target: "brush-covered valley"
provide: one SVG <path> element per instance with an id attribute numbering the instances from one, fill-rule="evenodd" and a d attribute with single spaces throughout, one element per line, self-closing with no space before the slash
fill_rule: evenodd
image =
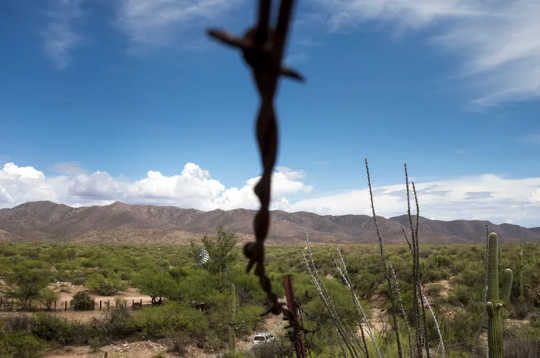
<path id="1" fill-rule="evenodd" d="M 269 303 L 255 275 L 246 273 L 247 261 L 242 254 L 238 239 L 234 234 L 219 230 L 201 239 L 194 239 L 190 245 L 102 244 L 6 241 L 0 244 L 0 347 L 1 357 L 290 357 L 295 355 L 289 335 L 291 330 L 282 315 L 263 314 Z M 268 247 L 266 253 L 266 271 L 279 300 L 285 303 L 284 276 L 290 275 L 303 327 L 304 344 L 311 357 L 351 356 L 350 349 L 359 356 L 398 357 L 392 316 L 396 318 L 402 349 L 407 356 L 415 344 L 413 269 L 411 250 L 407 244 L 385 245 L 385 256 L 393 274 L 392 290 L 399 293 L 399 302 L 392 306 L 378 244 L 324 244 L 306 242 L 302 245 Z M 432 357 L 484 357 L 486 353 L 488 320 L 485 307 L 486 258 L 487 246 L 483 244 L 421 245 L 419 253 L 425 323 L 425 345 Z M 500 271 L 510 268 L 515 274 L 503 308 L 505 357 L 537 357 L 540 338 L 540 243 L 512 243 L 500 245 Z M 257 344 L 256 335 L 265 337 L 263 344 Z"/>

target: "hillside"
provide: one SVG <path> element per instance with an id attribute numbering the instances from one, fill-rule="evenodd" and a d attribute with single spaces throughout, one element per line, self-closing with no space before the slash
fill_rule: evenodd
<path id="1" fill-rule="evenodd" d="M 255 211 L 240 209 L 226 211 L 216 210 L 206 212 L 197 210 L 163 206 L 129 205 L 117 202 L 107 206 L 94 206 L 73 208 L 65 205 L 48 202 L 29 202 L 10 209 L 0 209 L 0 239 L 53 240 L 65 241 L 148 242 L 164 241 L 173 242 L 185 242 L 191 237 L 214 233 L 220 225 L 224 230 L 238 233 L 243 239 L 252 235 L 252 222 Z M 375 242 L 377 238 L 371 217 L 364 215 L 323 216 L 307 212 L 288 213 L 283 211 L 273 211 L 270 240 L 279 244 L 300 242 L 307 232 L 314 242 L 351 242 L 362 243 Z M 420 233 L 422 242 L 439 243 L 466 243 L 481 242 L 485 236 L 485 224 L 492 231 L 497 231 L 505 241 L 540 240 L 540 231 L 509 224 L 496 225 L 486 221 L 461 220 L 451 221 L 430 220 L 422 217 L 420 221 Z M 406 215 L 390 218 L 377 217 L 386 242 L 403 242 L 401 231 L 402 226 L 409 227 Z"/>

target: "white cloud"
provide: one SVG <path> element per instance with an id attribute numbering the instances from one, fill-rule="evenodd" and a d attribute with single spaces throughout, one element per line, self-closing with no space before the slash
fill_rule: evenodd
<path id="1" fill-rule="evenodd" d="M 239 2 L 239 0 L 123 0 L 117 14 L 117 23 L 128 36 L 132 42 L 141 44 L 162 45 L 172 41 L 172 33 L 178 30 L 178 26 L 187 24 L 200 23 L 221 14 L 232 6 Z"/>
<path id="2" fill-rule="evenodd" d="M 253 187 L 259 178 L 248 178 L 241 187 L 227 187 L 218 180 L 211 177 L 210 172 L 193 163 L 187 163 L 179 174 L 168 176 L 156 171 L 148 171 L 145 178 L 134 181 L 114 177 L 103 171 L 88 173 L 83 170 L 69 171 L 65 174 L 48 177 L 42 172 L 30 166 L 24 167 L 6 162 L 0 170 L 0 207 L 11 207 L 28 201 L 49 200 L 74 206 L 91 205 L 105 205 L 117 201 L 135 204 L 168 205 L 204 210 L 245 208 L 256 209 L 260 206 L 253 192 Z M 508 222 L 528 226 L 540 226 L 540 178 L 510 179 L 491 174 L 453 179 L 417 183 L 421 214 L 429 218 L 445 220 L 464 219 L 489 220 L 496 223 Z M 273 176 L 273 208 L 289 211 L 307 211 L 323 214 L 339 215 L 348 214 L 371 214 L 367 188 L 355 189 L 327 195 L 313 194 L 313 188 L 305 184 L 303 172 L 279 166 Z M 403 184 L 374 187 L 375 202 L 377 214 L 388 217 L 405 214 L 406 210 L 405 193 Z"/>
<path id="3" fill-rule="evenodd" d="M 73 171 L 73 163 L 68 163 L 67 170 L 64 162 L 59 168 L 64 169 L 63 174 L 47 178 L 44 173 L 32 167 L 20 167 L 13 163 L 6 163 L 0 171 L 0 207 L 11 207 L 27 201 L 49 200 L 75 206 L 108 204 L 117 200 L 129 203 L 171 205 L 202 210 L 244 208 L 258 208 L 258 202 L 252 190 L 258 178 L 249 178 L 241 188 L 232 187 L 227 188 L 219 181 L 212 178 L 209 172 L 192 163 L 187 163 L 179 174 L 167 176 L 157 171 L 148 171 L 145 178 L 133 181 L 113 177 L 106 172 L 100 171 L 88 173 L 76 165 Z M 310 191 L 311 187 L 302 183 L 303 173 L 280 166 L 273 175 L 274 200 L 281 203 L 285 196 Z"/>
<path id="4" fill-rule="evenodd" d="M 331 27 L 335 29 L 361 21 L 372 20 L 381 20 L 398 21 L 401 26 L 416 28 L 427 25 L 433 21 L 444 18 L 452 17 L 477 16 L 485 15 L 483 6 L 477 2 L 473 1 L 447 0 L 420 0 L 416 1 L 398 0 L 317 0 L 321 5 L 330 12 L 328 21 Z"/>
<path id="5" fill-rule="evenodd" d="M 58 200 L 54 188 L 47 184 L 44 174 L 32 167 L 20 167 L 12 163 L 6 163 L 0 171 L 0 206 L 12 206 L 23 202 L 37 200 L 50 200 L 54 201 Z"/>
<path id="6" fill-rule="evenodd" d="M 318 0 L 329 16 L 328 24 L 334 29 L 369 20 L 377 20 L 393 23 L 402 29 L 416 29 L 432 25 L 439 25 L 436 31 L 441 31 L 434 37 L 435 42 L 463 58 L 463 75 L 473 80 L 479 95 L 472 103 L 485 106 L 511 100 L 521 100 L 540 96 L 540 22 L 537 17 L 540 12 L 540 2 L 523 0 L 514 1 L 452 0 L 420 0 L 416 1 L 398 0 Z"/>
<path id="7" fill-rule="evenodd" d="M 513 223 L 530 226 L 540 225 L 540 178 L 508 179 L 491 174 L 477 176 L 421 183 L 416 183 L 420 205 L 421 215 L 434 219 L 447 220 L 466 219 L 489 220 L 496 223 Z M 303 210 L 316 212 L 322 214 L 360 214 L 371 215 L 368 189 L 362 189 L 308 199 L 300 200 L 288 205 L 285 209 L 293 211 Z M 377 214 L 387 217 L 401 215 L 406 212 L 406 197 L 404 185 L 392 185 L 374 188 L 374 198 Z"/>
<path id="8" fill-rule="evenodd" d="M 71 50 L 79 44 L 82 39 L 73 29 L 73 25 L 74 21 L 80 18 L 82 14 L 80 5 L 82 0 L 56 0 L 53 7 L 49 12 L 49 20 L 46 29 L 42 31 L 42 35 L 44 42 L 44 50 L 47 56 L 49 56 L 58 69 L 62 69 L 69 65 L 71 58 Z"/>

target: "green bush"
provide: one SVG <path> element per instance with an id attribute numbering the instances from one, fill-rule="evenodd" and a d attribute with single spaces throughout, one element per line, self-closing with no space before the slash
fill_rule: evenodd
<path id="1" fill-rule="evenodd" d="M 125 286 L 121 280 L 115 277 L 111 274 L 112 277 L 105 277 L 103 274 L 97 273 L 90 276 L 87 280 L 85 284 L 86 287 L 94 291 L 100 295 L 107 296 L 111 296 L 115 295 L 119 291 L 125 288 Z"/>
<path id="2" fill-rule="evenodd" d="M 43 313 L 37 313 L 32 316 L 31 331 L 35 336 L 47 341 L 55 341 L 63 345 L 72 343 L 75 341 L 73 331 L 72 333 L 71 324 L 65 319 L 61 319 L 51 315 Z"/>
<path id="3" fill-rule="evenodd" d="M 133 319 L 134 325 L 142 331 L 145 336 L 155 338 L 165 337 L 178 330 L 181 330 L 193 337 L 204 338 L 209 327 L 208 319 L 204 313 L 189 306 L 171 302 L 160 306 L 146 307 L 133 313 Z"/>
<path id="4" fill-rule="evenodd" d="M 58 293 L 47 287 L 43 289 L 42 289 L 39 294 L 39 298 L 40 302 L 44 305 L 47 310 L 51 310 L 54 304 L 58 298 Z"/>
<path id="5" fill-rule="evenodd" d="M 46 349 L 46 343 L 38 338 L 37 338 L 30 333 L 23 331 L 5 332 L 0 329 L 0 358 L 36 358 L 41 356 L 41 353 Z"/>
<path id="6" fill-rule="evenodd" d="M 108 337 L 114 339 L 118 339 L 123 338 L 135 333 L 138 330 L 131 316 L 130 312 L 127 308 L 121 307 L 120 308 L 116 308 L 108 312 L 105 321 L 101 322 L 102 326 L 100 330 L 104 332 Z"/>
<path id="7" fill-rule="evenodd" d="M 164 271 L 146 270 L 139 274 L 136 281 L 137 287 L 141 288 L 141 292 L 151 296 L 152 303 L 162 303 L 162 299 L 165 298 L 177 297 L 179 295 L 177 282 L 173 278 L 168 272 Z"/>
<path id="8" fill-rule="evenodd" d="M 73 309 L 79 311 L 89 310 L 93 310 L 95 305 L 95 301 L 90 297 L 87 291 L 80 291 L 75 294 L 72 299 L 71 304 Z"/>
<path id="9" fill-rule="evenodd" d="M 49 271 L 42 268 L 42 263 L 34 261 L 27 260 L 15 266 L 12 272 L 7 275 L 5 279 L 8 289 L 8 295 L 17 299 L 18 299 L 26 310 L 30 309 L 33 300 L 39 298 L 41 292 L 49 284 L 51 275 Z"/>
<path id="10" fill-rule="evenodd" d="M 59 318 L 46 313 L 37 313 L 32 316 L 32 323 L 31 332 L 37 337 L 43 340 L 55 342 L 61 345 L 87 344 L 91 338 L 99 335 L 95 328 L 90 325 L 83 324 L 75 321 L 69 321 L 66 319 Z"/>

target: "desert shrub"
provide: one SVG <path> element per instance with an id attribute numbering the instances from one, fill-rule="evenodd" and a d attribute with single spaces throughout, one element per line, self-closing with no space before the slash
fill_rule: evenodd
<path id="1" fill-rule="evenodd" d="M 30 316 L 23 314 L 18 314 L 14 316 L 8 316 L 2 319 L 3 327 L 6 331 L 12 332 L 22 330 L 26 331 L 30 331 L 32 322 L 32 320 Z"/>
<path id="2" fill-rule="evenodd" d="M 251 305 L 241 306 L 238 312 L 235 319 L 235 327 L 237 334 L 242 335 L 246 335 L 255 330 L 258 324 L 261 320 L 260 316 L 263 312 L 263 308 L 259 306 Z"/>
<path id="3" fill-rule="evenodd" d="M 43 289 L 42 289 L 39 294 L 39 298 L 40 302 L 44 305 L 47 310 L 51 310 L 54 304 L 58 298 L 58 293 L 47 287 Z"/>
<path id="4" fill-rule="evenodd" d="M 105 320 L 101 324 L 101 331 L 104 331 L 108 337 L 114 339 L 118 339 L 126 337 L 136 332 L 137 328 L 133 321 L 129 310 L 125 307 L 121 307 L 112 310 L 108 312 Z"/>
<path id="5" fill-rule="evenodd" d="M 111 273 L 110 277 L 105 277 L 102 273 L 97 273 L 90 276 L 86 281 L 85 286 L 94 291 L 100 295 L 107 296 L 113 296 L 119 291 L 125 288 L 125 286 L 121 280 L 115 277 Z"/>
<path id="6" fill-rule="evenodd" d="M 46 349 L 46 343 L 28 332 L 24 331 L 6 332 L 0 329 L 0 358 L 36 358 L 41 356 L 41 353 Z"/>
<path id="7" fill-rule="evenodd" d="M 465 306 L 469 304 L 469 303 L 473 301 L 473 297 L 471 297 L 473 293 L 470 289 L 463 285 L 458 284 L 449 292 L 448 302 L 456 306 Z"/>
<path id="8" fill-rule="evenodd" d="M 202 269 L 193 269 L 188 271 L 190 273 L 178 283 L 179 299 L 184 302 L 190 304 L 194 302 L 200 303 L 205 302 L 219 292 L 218 289 L 218 282 L 214 276 L 206 270 Z"/>
<path id="9" fill-rule="evenodd" d="M 505 339 L 504 346 L 505 347 L 504 356 L 506 358 L 536 358 L 540 356 L 540 337 L 522 336 L 523 337 L 516 336 L 509 338 Z"/>
<path id="10" fill-rule="evenodd" d="M 75 294 L 71 302 L 72 308 L 79 311 L 86 310 L 93 310 L 94 308 L 95 302 L 89 295 L 87 291 L 80 291 Z"/>
<path id="11" fill-rule="evenodd" d="M 257 277 L 251 274 L 246 274 L 244 266 L 241 268 L 235 268 L 232 272 L 232 280 L 236 286 L 236 291 L 238 296 L 238 300 L 239 304 L 254 303 L 264 304 L 266 299 L 265 293 L 261 289 Z M 273 283 L 273 288 L 277 288 L 282 286 Z"/>
<path id="12" fill-rule="evenodd" d="M 233 233 L 228 233 L 219 228 L 218 228 L 216 237 L 211 238 L 206 236 L 203 237 L 202 242 L 211 259 L 205 263 L 205 267 L 213 274 L 221 275 L 226 272 L 236 259 L 236 253 L 234 250 L 237 240 Z"/>
<path id="13" fill-rule="evenodd" d="M 195 264 L 189 247 L 151 245 L 147 246 L 84 244 L 7 243 L 0 245 L 0 275 L 7 278 L 15 271 L 37 273 L 50 272 L 53 278 L 74 283 L 87 283 L 89 288 L 99 293 L 111 294 L 123 288 L 127 280 L 138 286 L 136 279 L 150 267 L 152 279 L 154 273 L 164 273 L 162 283 L 150 289 L 157 292 L 175 286 L 167 300 L 175 306 L 147 307 L 135 312 L 121 308 L 110 310 L 106 319 L 85 325 L 49 319 L 34 320 L 31 316 L 6 319 L 4 326 L 7 333 L 34 331 L 41 336 L 40 341 L 52 346 L 62 344 L 91 344 L 96 347 L 120 339 L 141 335 L 170 338 L 171 343 L 181 331 L 189 342 L 209 351 L 222 351 L 226 345 L 231 321 L 231 283 L 235 284 L 239 305 L 234 322 L 237 338 L 253 333 L 260 321 L 258 315 L 267 303 L 256 276 L 244 273 L 246 262 L 238 247 L 231 248 L 223 239 L 224 250 L 215 266 Z M 485 249 L 482 245 L 421 246 L 422 255 L 431 250 L 431 255 L 423 255 L 421 263 L 426 291 L 435 310 L 449 350 L 447 357 L 469 357 L 478 340 L 484 310 L 481 304 Z M 306 271 L 297 248 L 283 247 L 269 247 L 267 251 L 267 272 L 277 295 L 283 298 L 282 274 L 292 274 L 296 298 L 305 313 L 304 324 L 317 332 L 306 334 L 313 357 L 333 357 L 341 354 L 335 331 Z M 503 245 L 502 267 L 510 266 L 515 272 L 512 300 L 512 316 L 531 319 L 526 337 L 540 337 L 540 324 L 532 314 L 540 304 L 540 298 L 536 293 L 540 279 L 540 245 L 524 244 L 524 267 L 519 267 L 519 247 L 515 245 Z M 352 283 L 359 297 L 371 301 L 365 308 L 376 306 L 389 314 L 389 301 L 385 299 L 386 285 L 377 247 L 373 245 L 342 246 Z M 357 320 L 350 295 L 336 271 L 332 256 L 333 248 L 326 246 L 315 246 L 314 253 L 316 264 L 345 324 L 351 328 Z M 404 245 L 388 245 L 387 253 L 396 271 L 406 312 L 412 312 L 411 268 L 409 248 Z M 387 335 L 382 334 L 380 344 L 385 346 L 383 356 L 394 357 L 398 353 L 391 332 Z M 434 282 L 452 277 L 448 298 L 437 294 L 441 287 Z M 519 270 L 523 269 L 524 289 L 524 303 L 519 300 Z M 517 337 L 523 338 L 526 334 L 514 335 L 509 326 L 504 329 L 510 346 Z M 428 315 L 428 330 L 430 342 L 436 348 L 432 321 Z M 41 289 L 36 297 L 32 291 L 32 304 L 43 297 Z M 286 338 L 283 345 L 290 350 L 290 343 Z M 12 280 L 9 286 L 14 289 L 18 287 Z M 39 275 L 33 275 L 40 283 Z"/>
<path id="14" fill-rule="evenodd" d="M 61 345 L 80 344 L 88 344 L 90 339 L 99 333 L 90 325 L 83 324 L 75 321 L 69 321 L 65 319 L 59 318 L 46 313 L 37 313 L 32 316 L 32 323 L 31 332 L 37 337 L 44 340 L 55 342 Z"/>
<path id="15" fill-rule="evenodd" d="M 178 296 L 178 285 L 168 272 L 164 271 L 146 270 L 139 274 L 136 283 L 143 293 L 150 295 L 153 303 L 161 303 L 163 298 L 168 298 Z"/>
<path id="16" fill-rule="evenodd" d="M 170 350 L 171 352 L 176 353 L 180 356 L 184 356 L 186 355 L 188 346 L 190 345 L 192 341 L 191 338 L 184 333 L 182 332 L 177 332 L 174 336 L 172 340 L 172 344 Z"/>
<path id="17" fill-rule="evenodd" d="M 51 276 L 49 271 L 42 268 L 40 263 L 28 260 L 16 266 L 12 272 L 7 275 L 6 280 L 5 278 L 8 288 L 8 295 L 19 300 L 25 309 L 30 309 L 33 300 L 39 298 L 40 292 L 43 289 L 49 284 Z"/>
<path id="18" fill-rule="evenodd" d="M 480 304 L 480 307 L 473 311 L 466 311 L 462 309 L 456 309 L 452 318 L 447 318 L 439 322 L 444 338 L 449 350 L 469 350 L 476 342 L 476 336 L 480 321 L 482 309 Z"/>
<path id="19" fill-rule="evenodd" d="M 484 281 L 483 276 L 483 268 L 471 267 L 473 268 L 468 268 L 462 271 L 457 278 L 457 282 L 461 284 L 465 285 L 469 287 L 476 287 L 480 284 L 482 285 Z M 482 264 L 481 260 L 479 264 Z M 474 265 L 477 266 L 479 265 Z"/>
<path id="20" fill-rule="evenodd" d="M 436 283 L 432 283 L 432 284 L 427 285 L 427 295 L 432 299 L 437 299 L 441 297 L 441 291 L 443 287 L 441 284 Z"/>
<path id="21" fill-rule="evenodd" d="M 182 279 L 182 278 L 186 277 L 188 273 L 187 272 L 184 268 L 180 267 L 174 267 L 169 270 L 169 274 L 176 280 Z"/>
<path id="22" fill-rule="evenodd" d="M 189 306 L 171 302 L 160 306 L 146 307 L 133 313 L 132 317 L 135 326 L 140 329 L 145 336 L 155 338 L 165 337 L 177 330 L 181 330 L 193 337 L 204 338 L 207 332 L 209 325 L 208 320 L 204 313 Z"/>
<path id="23" fill-rule="evenodd" d="M 253 351 L 255 357 L 258 358 L 271 358 L 276 356 L 279 347 L 277 345 L 271 344 L 261 344 L 263 345 L 254 346 L 252 349 L 252 353 Z"/>
<path id="24" fill-rule="evenodd" d="M 42 339 L 49 341 L 56 341 L 62 344 L 68 344 L 73 342 L 73 338 L 71 333 L 70 324 L 67 320 L 58 318 L 49 314 L 39 313 L 32 315 L 31 330 L 34 335 Z"/>

